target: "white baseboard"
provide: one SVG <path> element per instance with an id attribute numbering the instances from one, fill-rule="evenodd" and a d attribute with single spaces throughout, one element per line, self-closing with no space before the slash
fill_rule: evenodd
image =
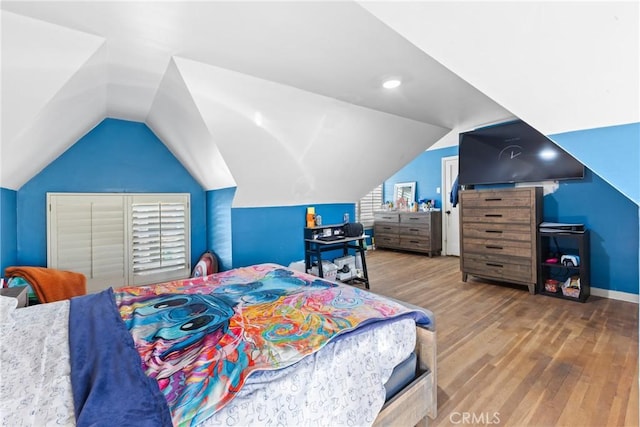
<path id="1" fill-rule="evenodd" d="M 590 294 L 595 296 L 613 299 L 630 302 L 638 304 L 639 302 L 639 295 L 619 291 L 615 291 L 606 289 L 591 287 Z"/>

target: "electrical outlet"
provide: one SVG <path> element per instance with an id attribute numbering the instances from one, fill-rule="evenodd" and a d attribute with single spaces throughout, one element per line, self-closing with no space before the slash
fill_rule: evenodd
<path id="1" fill-rule="evenodd" d="M 441 188 L 439 187 L 436 188 L 436 193 L 439 194 L 441 193 Z"/>

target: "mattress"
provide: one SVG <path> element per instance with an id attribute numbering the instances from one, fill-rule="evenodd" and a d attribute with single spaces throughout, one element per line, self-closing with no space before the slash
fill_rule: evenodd
<path id="1" fill-rule="evenodd" d="M 371 424 L 384 403 L 386 394 L 384 385 L 390 377 L 395 366 L 406 359 L 415 347 L 415 323 L 413 319 L 400 318 L 369 326 L 331 342 L 316 353 L 287 368 L 253 373 L 232 401 L 200 425 L 205 426 L 230 425 Z M 75 425 L 69 363 L 68 330 L 69 301 L 63 301 L 10 311 L 0 319 L 0 332 L 4 349 L 13 350 L 0 352 L 0 368 L 3 372 L 0 386 L 0 425 L 20 426 Z"/>

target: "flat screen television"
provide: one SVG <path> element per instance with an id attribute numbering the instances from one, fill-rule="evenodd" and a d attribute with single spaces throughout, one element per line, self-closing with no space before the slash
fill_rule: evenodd
<path id="1" fill-rule="evenodd" d="M 523 121 L 519 120 L 462 133 L 459 136 L 459 184 L 466 185 L 510 183 L 584 178 L 584 165 L 577 160 L 544 135 Z"/>

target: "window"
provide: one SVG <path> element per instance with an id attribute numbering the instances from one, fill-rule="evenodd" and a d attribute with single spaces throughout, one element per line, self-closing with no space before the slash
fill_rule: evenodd
<path id="1" fill-rule="evenodd" d="M 383 187 L 381 183 L 360 200 L 356 205 L 356 216 L 358 222 L 362 223 L 365 228 L 373 227 L 374 219 L 374 211 L 379 210 L 382 204 L 382 199 Z"/>
<path id="2" fill-rule="evenodd" d="M 141 285 L 188 277 L 190 270 L 190 225 L 189 194 L 95 194 L 47 193 L 48 215 L 47 263 L 49 267 L 83 273 L 87 278 L 87 288 L 90 293 L 110 286 Z"/>
<path id="3" fill-rule="evenodd" d="M 165 273 L 172 278 L 175 273 L 189 268 L 187 255 L 188 251 L 187 245 L 188 241 L 185 225 L 188 223 L 186 219 L 187 204 L 179 196 L 170 198 L 166 196 L 161 202 L 156 196 L 131 196 L 129 223 L 131 228 L 130 235 L 131 284 L 140 284 L 149 283 L 153 277 Z"/>

